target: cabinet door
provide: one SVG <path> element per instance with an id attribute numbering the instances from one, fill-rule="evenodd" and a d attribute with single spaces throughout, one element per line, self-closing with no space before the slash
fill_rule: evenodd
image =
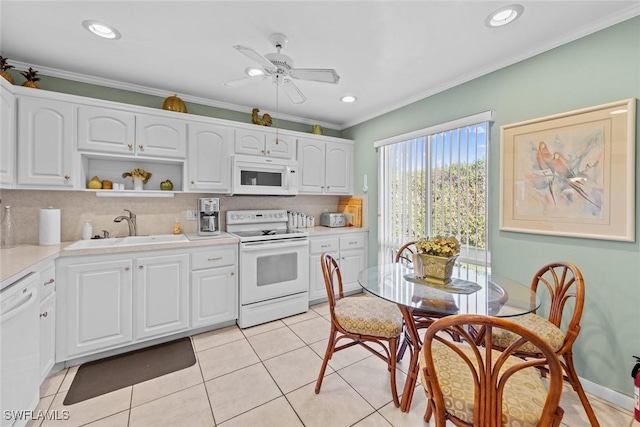
<path id="1" fill-rule="evenodd" d="M 353 157 L 354 147 L 350 144 L 345 144 L 330 142 L 326 142 L 326 149 L 325 194 L 352 194 L 353 190 Z"/>
<path id="2" fill-rule="evenodd" d="M 61 319 L 57 327 L 60 345 L 56 347 L 57 361 L 64 361 L 74 357 L 124 345 L 130 343 L 132 339 L 132 261 L 128 259 L 119 260 L 99 261 L 62 265 L 60 269 L 62 276 L 60 282 L 65 284 L 58 288 L 58 312 Z"/>
<path id="3" fill-rule="evenodd" d="M 299 139 L 298 142 L 298 189 L 300 194 L 322 194 L 324 190 L 325 174 L 325 143 L 321 141 Z"/>
<path id="4" fill-rule="evenodd" d="M 135 339 L 141 339 L 169 334 L 169 333 L 187 329 L 189 325 L 189 288 L 189 255 L 184 253 L 179 255 L 172 255 L 141 257 L 136 260 L 135 289 L 134 295 L 135 301 Z"/>
<path id="5" fill-rule="evenodd" d="M 237 319 L 238 315 L 238 284 L 235 265 L 219 268 L 196 271 L 191 273 L 191 327 L 195 328 L 227 321 Z"/>
<path id="6" fill-rule="evenodd" d="M 265 155 L 265 131 L 260 130 L 258 131 L 243 129 L 237 129 L 235 133 L 235 148 L 234 150 L 236 154 L 240 154 L 257 155 L 261 156 Z"/>
<path id="7" fill-rule="evenodd" d="M 364 250 L 356 250 L 352 251 L 340 251 L 340 259 L 339 263 L 343 281 L 343 288 L 345 292 L 362 289 L 357 280 L 358 273 L 366 268 L 366 258 Z"/>
<path id="8" fill-rule="evenodd" d="M 77 138 L 78 150 L 90 151 L 106 153 L 114 153 L 126 155 L 135 155 L 135 114 L 111 109 L 81 105 L 78 108 L 78 133 Z"/>
<path id="9" fill-rule="evenodd" d="M 136 116 L 136 152 L 138 156 L 160 157 L 165 158 L 184 159 L 186 155 L 186 122 L 181 120 L 149 115 L 140 114 Z"/>
<path id="10" fill-rule="evenodd" d="M 266 155 L 272 157 L 291 159 L 295 158 L 296 139 L 292 136 L 279 133 L 267 133 L 265 146 L 266 150 Z"/>
<path id="11" fill-rule="evenodd" d="M 1 119 L 0 124 L 0 186 L 3 188 L 11 188 L 15 183 L 16 140 L 16 131 L 15 99 L 14 95 L 5 88 L 1 88 L 0 93 L 1 97 L 0 112 Z"/>
<path id="12" fill-rule="evenodd" d="M 321 263 L 320 254 L 310 255 L 310 260 L 309 264 L 310 270 L 310 274 L 309 301 L 315 301 L 321 299 L 326 300 L 328 299 Z M 339 254 L 337 253 L 329 253 L 339 262 Z M 336 287 L 336 293 L 338 290 Z"/>
<path id="13" fill-rule="evenodd" d="M 55 299 L 56 295 L 53 293 L 40 303 L 40 371 L 42 381 L 46 377 L 54 365 L 55 361 L 55 307 L 56 303 Z"/>
<path id="14" fill-rule="evenodd" d="M 18 185 L 37 185 L 41 187 L 73 188 L 72 178 L 74 153 L 72 122 L 73 118 L 73 107 L 70 103 L 27 97 L 18 97 Z"/>
<path id="15" fill-rule="evenodd" d="M 188 189 L 192 191 L 204 190 L 225 193 L 230 191 L 231 168 L 230 164 L 232 152 L 234 132 L 232 128 L 192 122 L 189 126 L 188 135 L 188 160 L 187 165 Z"/>

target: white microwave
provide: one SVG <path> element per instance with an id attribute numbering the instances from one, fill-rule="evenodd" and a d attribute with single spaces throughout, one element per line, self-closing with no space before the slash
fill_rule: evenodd
<path id="1" fill-rule="evenodd" d="M 297 161 L 293 160 L 268 157 L 241 155 L 234 155 L 232 162 L 232 194 L 247 195 L 298 195 L 298 184 Z"/>

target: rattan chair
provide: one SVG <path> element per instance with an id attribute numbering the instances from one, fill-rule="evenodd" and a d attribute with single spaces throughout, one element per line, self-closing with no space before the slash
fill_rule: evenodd
<path id="1" fill-rule="evenodd" d="M 580 322 L 583 310 L 585 293 L 583 276 L 578 268 L 574 264 L 567 262 L 556 262 L 546 265 L 537 271 L 532 280 L 531 289 L 535 292 L 548 293 L 548 313 L 545 317 L 535 312 L 527 315 L 513 317 L 512 320 L 520 325 L 533 331 L 545 340 L 557 354 L 565 374 L 564 379 L 569 382 L 578 395 L 588 418 L 592 426 L 600 426 L 580 382 L 574 366 L 572 347 L 580 331 Z M 494 331 L 493 343 L 495 348 L 504 348 L 511 344 L 516 338 L 507 331 Z M 522 347 L 516 354 L 521 357 L 539 357 L 540 353 L 536 348 L 529 345 Z M 572 312 L 569 312 L 571 299 L 573 303 Z M 562 321 L 565 316 L 565 322 Z"/>
<path id="2" fill-rule="evenodd" d="M 436 427 L 445 427 L 447 420 L 457 426 L 478 426 L 487 427 L 510 426 L 559 426 L 564 412 L 559 405 L 563 386 L 561 365 L 553 349 L 542 339 L 531 331 L 507 319 L 480 315 L 454 315 L 437 320 L 427 329 L 420 357 L 421 380 L 427 395 L 427 407 L 424 418 L 427 423 L 434 414 Z M 492 332 L 497 328 L 510 331 L 518 339 L 502 351 L 492 349 Z M 524 359 L 514 356 L 525 345 L 534 345 L 540 352 L 540 357 L 535 359 Z M 534 366 L 547 366 L 549 371 L 549 383 L 545 386 L 539 372 Z M 438 332 L 453 330 L 462 338 L 462 342 L 454 342 Z M 478 328 L 483 337 L 477 343 L 469 332 L 471 326 Z"/>
<path id="3" fill-rule="evenodd" d="M 390 373 L 390 382 L 392 398 L 395 406 L 399 408 L 399 400 L 396 385 L 396 353 L 402 327 L 402 316 L 397 305 L 374 297 L 362 297 L 344 298 L 342 276 L 337 262 L 329 255 L 324 252 L 321 256 L 321 264 L 327 292 L 331 321 L 331 329 L 328 343 L 316 384 L 315 393 L 319 394 L 327 365 L 334 353 L 356 345 L 361 345 L 375 355 L 386 362 Z M 384 349 L 384 355 L 377 351 L 366 343 L 376 343 Z M 338 346 L 338 342 L 344 339 L 350 341 Z"/>

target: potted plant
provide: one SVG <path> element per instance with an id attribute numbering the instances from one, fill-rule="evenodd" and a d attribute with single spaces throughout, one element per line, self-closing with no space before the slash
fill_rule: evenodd
<path id="1" fill-rule="evenodd" d="M 426 281 L 443 285 L 450 282 L 454 264 L 459 254 L 460 248 L 460 244 L 456 237 L 452 236 L 436 236 L 434 237 L 421 238 L 416 243 L 416 247 L 417 253 L 414 257 L 414 271 L 416 275 L 423 277 Z"/>
<path id="2" fill-rule="evenodd" d="M 132 177 L 134 184 L 134 190 L 139 191 L 143 190 L 143 184 L 146 184 L 149 179 L 152 175 L 152 173 L 139 168 L 135 168 L 130 172 L 126 172 L 122 173 L 122 178 Z"/>

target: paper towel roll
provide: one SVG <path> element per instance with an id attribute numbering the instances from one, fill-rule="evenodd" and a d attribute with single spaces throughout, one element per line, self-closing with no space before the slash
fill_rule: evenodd
<path id="1" fill-rule="evenodd" d="M 39 245 L 44 246 L 60 244 L 60 209 L 47 208 L 49 209 L 40 209 L 39 238 Z"/>

